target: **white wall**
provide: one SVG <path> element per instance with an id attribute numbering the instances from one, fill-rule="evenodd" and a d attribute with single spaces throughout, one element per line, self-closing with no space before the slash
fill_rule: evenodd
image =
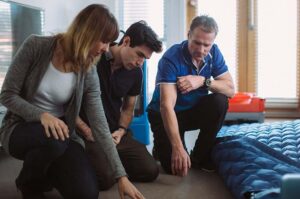
<path id="1" fill-rule="evenodd" d="M 14 2 L 20 3 L 26 5 L 43 9 L 45 12 L 45 35 L 47 35 L 60 32 L 64 32 L 78 12 L 88 5 L 94 3 L 104 4 L 110 9 L 112 13 L 115 13 L 115 0 L 60 0 L 14 0 Z"/>

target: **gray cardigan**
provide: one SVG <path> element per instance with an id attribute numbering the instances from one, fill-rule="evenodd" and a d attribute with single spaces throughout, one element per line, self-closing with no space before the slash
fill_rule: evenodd
<path id="1" fill-rule="evenodd" d="M 56 36 L 51 36 L 47 37 L 41 36 L 33 35 L 25 40 L 13 59 L 5 78 L 0 96 L 0 101 L 8 110 L 4 117 L 0 131 L 1 142 L 5 150 L 9 153 L 9 149 L 8 145 L 10 136 L 13 130 L 19 123 L 24 122 L 40 121 L 40 116 L 44 111 L 30 103 L 46 71 L 51 60 L 56 42 Z M 116 178 L 127 175 L 119 158 L 115 145 L 113 143 L 104 112 L 100 94 L 100 87 L 96 69 L 97 68 L 93 67 L 88 73 L 80 73 L 76 74 L 77 77 L 76 86 L 72 96 L 65 108 L 65 117 L 72 139 L 84 145 L 83 141 L 75 132 L 75 119 L 78 115 L 82 104 L 82 107 L 87 117 L 95 139 L 103 147 Z"/>

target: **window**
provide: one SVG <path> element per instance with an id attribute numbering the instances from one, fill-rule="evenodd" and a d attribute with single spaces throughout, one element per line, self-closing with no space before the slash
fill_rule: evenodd
<path id="1" fill-rule="evenodd" d="M 1 26 L 0 33 L 0 87 L 1 89 L 6 73 L 7 69 L 8 71 L 9 64 L 12 58 L 12 36 L 11 31 L 12 33 L 11 21 L 10 23 L 11 19 L 10 7 L 8 3 L 0 2 L 0 28 Z"/>
<path id="2" fill-rule="evenodd" d="M 2 86 L 2 84 L 12 59 L 19 47 L 28 36 L 32 34 L 42 34 L 43 32 L 44 20 L 43 16 L 44 12 L 38 9 L 30 7 L 26 7 L 20 4 L 12 2 L 8 2 L 0 1 L 0 89 Z"/>
<path id="3" fill-rule="evenodd" d="M 164 0 L 123 0 L 121 5 L 119 7 L 120 18 L 119 22 L 121 27 L 124 31 L 133 23 L 141 20 L 145 20 L 148 24 L 155 32 L 163 42 L 163 48 L 165 52 L 165 41 L 164 37 L 165 33 L 164 14 Z M 151 59 L 147 60 L 147 78 L 148 102 L 151 98 L 155 87 L 155 80 L 157 69 L 157 65 L 159 60 L 164 52 L 159 53 L 160 54 L 154 53 L 152 54 Z"/>
<path id="4" fill-rule="evenodd" d="M 248 75 L 248 85 L 246 86 L 249 90 L 257 93 L 258 95 L 266 98 L 267 116 L 276 117 L 299 117 L 299 59 L 299 4 L 299 0 L 264 0 L 262 1 L 248 0 L 248 15 L 242 16 L 253 20 L 248 21 L 248 26 L 244 26 L 247 31 L 248 36 L 247 41 L 248 49 L 244 52 L 248 57 L 245 66 L 239 66 L 244 68 L 248 71 L 252 71 Z"/>
<path id="5" fill-rule="evenodd" d="M 122 15 L 121 16 L 120 24 L 125 31 L 132 23 L 142 20 L 145 20 L 152 29 L 158 34 L 160 38 L 164 38 L 164 19 L 163 21 L 164 15 L 164 1 L 162 0 L 123 0 L 123 6 L 121 6 L 122 12 L 121 10 Z"/>
<path id="6" fill-rule="evenodd" d="M 219 45 L 230 71 L 234 78 L 237 91 L 249 92 L 253 92 L 266 99 L 266 115 L 274 117 L 299 117 L 299 99 L 300 87 L 299 89 L 300 77 L 300 48 L 299 44 L 300 38 L 300 9 L 299 0 L 249 0 L 245 1 L 229 0 L 225 2 L 214 0 L 198 0 L 198 14 L 208 14 L 216 19 L 219 26 L 220 31 L 215 42 Z"/>
<path id="7" fill-rule="evenodd" d="M 271 100 L 278 99 L 292 99 L 296 100 L 297 96 L 297 19 L 297 0 L 264 0 L 262 1 L 257 1 L 257 91 L 258 95 Z"/>

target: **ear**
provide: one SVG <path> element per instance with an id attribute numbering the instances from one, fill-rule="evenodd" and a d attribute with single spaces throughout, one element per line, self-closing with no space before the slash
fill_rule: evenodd
<path id="1" fill-rule="evenodd" d="M 123 40 L 123 45 L 126 46 L 130 46 L 130 37 L 129 36 L 125 36 Z"/>
<path id="2" fill-rule="evenodd" d="M 187 34 L 187 38 L 190 38 L 191 34 L 191 33 L 190 29 Z"/>

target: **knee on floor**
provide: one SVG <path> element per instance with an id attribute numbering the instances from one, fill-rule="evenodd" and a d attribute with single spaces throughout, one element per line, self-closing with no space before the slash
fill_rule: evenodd
<path id="1" fill-rule="evenodd" d="M 140 167 L 134 172 L 128 172 L 129 176 L 130 179 L 134 181 L 145 182 L 151 182 L 155 180 L 158 177 L 159 173 L 159 169 L 157 164 L 155 163 L 157 162 L 152 162 L 154 163 L 148 164 L 139 165 Z"/>

